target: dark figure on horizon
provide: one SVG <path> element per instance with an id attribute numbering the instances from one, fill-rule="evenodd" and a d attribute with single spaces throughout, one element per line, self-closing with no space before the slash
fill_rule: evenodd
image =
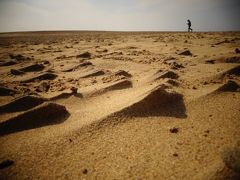
<path id="1" fill-rule="evenodd" d="M 187 22 L 188 28 L 188 32 L 192 32 L 193 30 L 191 27 L 191 22 L 188 18 Z"/>

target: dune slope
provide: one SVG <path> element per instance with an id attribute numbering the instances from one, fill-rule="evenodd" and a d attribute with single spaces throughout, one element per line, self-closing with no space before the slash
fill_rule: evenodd
<path id="1" fill-rule="evenodd" d="M 235 50 L 240 48 L 239 32 L 199 33 L 136 32 L 79 32 L 48 32 L 4 33 L 0 34 L 0 155 L 0 179 L 183 179 L 210 180 L 227 179 L 239 179 L 240 155 L 240 68 L 239 60 L 240 54 Z"/>

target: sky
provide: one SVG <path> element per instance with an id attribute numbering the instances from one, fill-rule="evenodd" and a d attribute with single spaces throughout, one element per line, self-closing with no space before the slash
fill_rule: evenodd
<path id="1" fill-rule="evenodd" d="M 54 30 L 93 30 L 116 31 L 186 31 L 187 27 L 186 22 L 189 18 L 192 22 L 192 27 L 194 31 L 240 31 L 240 0 L 0 0 L 0 32 L 31 31 Z"/>

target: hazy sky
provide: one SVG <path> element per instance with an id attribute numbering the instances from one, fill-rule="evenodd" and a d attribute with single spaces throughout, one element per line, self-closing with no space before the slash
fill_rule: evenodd
<path id="1" fill-rule="evenodd" d="M 186 20 L 190 19 L 193 25 L 193 29 L 197 31 L 215 31 L 236 30 L 240 30 L 240 0 L 0 0 L 0 32 L 17 31 L 52 30 L 106 30 L 129 31 L 184 31 L 187 29 Z"/>

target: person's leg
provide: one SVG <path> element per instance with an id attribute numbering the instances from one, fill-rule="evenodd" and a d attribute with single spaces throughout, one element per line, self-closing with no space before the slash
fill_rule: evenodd
<path id="1" fill-rule="evenodd" d="M 192 32 L 192 29 L 190 25 L 188 28 L 188 32 Z"/>

